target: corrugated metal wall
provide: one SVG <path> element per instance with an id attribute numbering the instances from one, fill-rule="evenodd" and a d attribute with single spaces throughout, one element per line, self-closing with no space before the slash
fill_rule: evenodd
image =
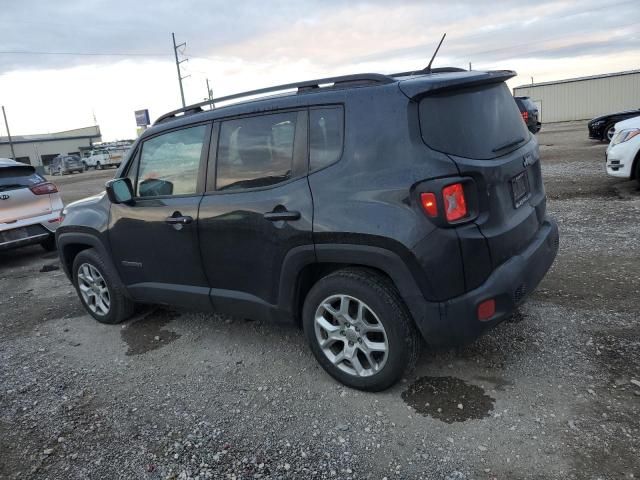
<path id="1" fill-rule="evenodd" d="M 516 87 L 514 91 L 514 96 L 527 96 L 540 105 L 542 122 L 553 122 L 590 119 L 600 115 L 632 109 L 640 108 L 640 71 L 635 73 L 565 82 Z"/>

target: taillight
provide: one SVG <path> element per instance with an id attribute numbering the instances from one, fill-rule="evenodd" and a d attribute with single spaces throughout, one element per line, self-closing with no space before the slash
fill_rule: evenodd
<path id="1" fill-rule="evenodd" d="M 436 199 L 435 193 L 427 192 L 425 193 L 421 193 L 420 198 L 422 206 L 428 216 L 432 217 L 436 217 L 438 215 Z"/>
<path id="2" fill-rule="evenodd" d="M 50 182 L 43 182 L 30 187 L 31 192 L 37 195 L 43 195 L 50 194 L 58 192 L 56 185 Z"/>
<path id="3" fill-rule="evenodd" d="M 463 186 L 461 183 L 454 183 L 443 188 L 442 193 L 444 201 L 444 207 L 446 219 L 449 222 L 453 222 L 461 219 L 467 216 L 468 212 L 466 202 Z"/>
<path id="4" fill-rule="evenodd" d="M 521 112 L 523 119 L 525 122 L 528 121 L 529 116 L 528 111 L 524 111 L 522 112 Z"/>

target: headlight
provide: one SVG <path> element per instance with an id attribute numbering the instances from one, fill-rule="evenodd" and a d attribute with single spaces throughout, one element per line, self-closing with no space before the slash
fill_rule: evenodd
<path id="1" fill-rule="evenodd" d="M 616 145 L 630 140 L 640 134 L 640 129 L 636 128 L 632 129 L 628 129 L 620 131 L 615 136 L 611 141 L 612 145 Z"/>

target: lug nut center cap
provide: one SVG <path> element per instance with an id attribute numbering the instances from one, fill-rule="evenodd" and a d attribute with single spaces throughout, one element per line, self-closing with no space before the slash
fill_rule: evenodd
<path id="1" fill-rule="evenodd" d="M 357 342 L 359 335 L 353 328 L 350 328 L 346 330 L 346 337 L 348 341 L 353 342 Z"/>

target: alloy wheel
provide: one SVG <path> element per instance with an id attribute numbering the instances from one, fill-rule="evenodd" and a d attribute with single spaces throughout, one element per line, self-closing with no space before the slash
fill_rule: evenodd
<path id="1" fill-rule="evenodd" d="M 325 355 L 331 363 L 344 372 L 357 377 L 367 377 L 375 374 L 383 368 L 387 360 L 389 349 L 388 338 L 384 327 L 375 313 L 366 303 L 354 297 L 346 295 L 332 295 L 320 303 L 316 310 L 314 318 L 315 335 L 319 345 Z"/>
<path id="2" fill-rule="evenodd" d="M 608 129 L 606 134 L 609 141 L 610 142 L 613 138 L 615 134 L 615 126 L 614 128 L 613 126 Z"/>
<path id="3" fill-rule="evenodd" d="M 93 312 L 99 315 L 108 315 L 110 308 L 110 293 L 105 280 L 97 268 L 88 263 L 83 263 L 78 269 L 77 277 L 80 293 L 87 307 Z"/>

